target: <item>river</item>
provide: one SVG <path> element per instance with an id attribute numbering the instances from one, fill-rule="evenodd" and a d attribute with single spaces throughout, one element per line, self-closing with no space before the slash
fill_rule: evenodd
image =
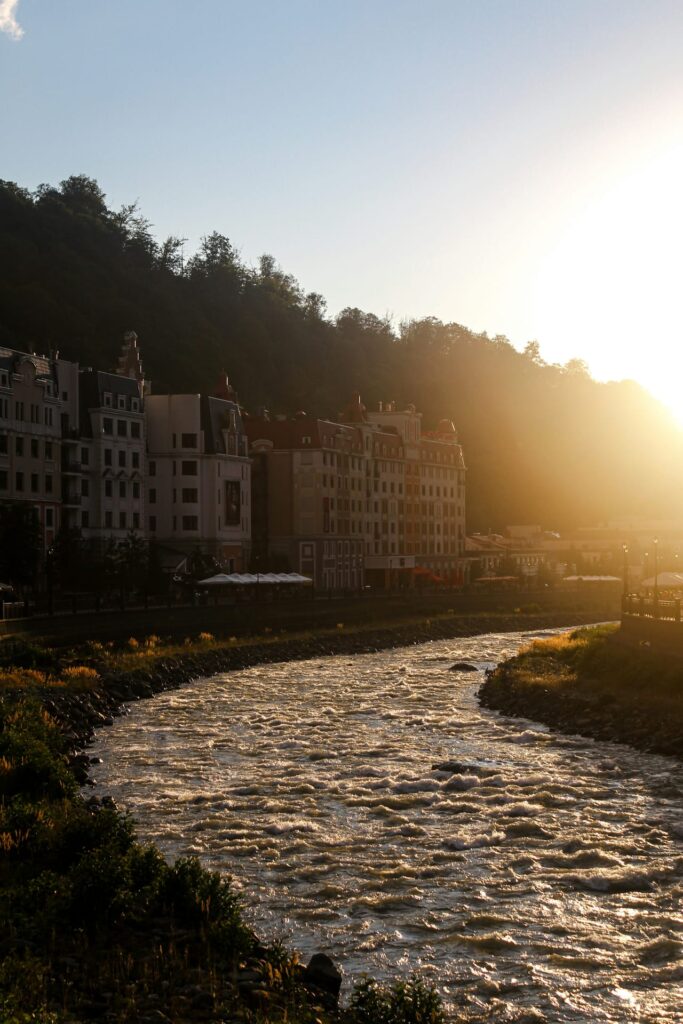
<path id="1" fill-rule="evenodd" d="M 229 873 L 243 893 L 250 922 L 264 938 L 280 937 L 303 954 L 328 951 L 352 980 L 364 971 L 386 979 L 416 971 L 438 987 L 450 1012 L 461 1021 L 680 1023 L 683 1004 L 683 767 L 672 759 L 641 753 L 619 745 L 548 733 L 542 726 L 481 709 L 475 696 L 485 668 L 514 653 L 527 637 L 518 633 L 439 641 L 377 654 L 268 665 L 205 679 L 134 705 L 129 714 L 98 734 L 92 753 L 103 760 L 92 772 L 100 789 L 133 815 L 142 838 L 155 841 L 168 857 L 196 854 L 207 867 Z M 477 673 L 449 671 L 456 659 L 476 664 Z"/>

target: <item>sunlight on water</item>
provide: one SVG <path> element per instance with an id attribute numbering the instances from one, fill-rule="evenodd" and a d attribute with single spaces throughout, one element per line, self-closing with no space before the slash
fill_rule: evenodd
<path id="1" fill-rule="evenodd" d="M 263 937 L 281 937 L 307 955 L 322 949 L 332 954 L 351 977 L 365 971 L 381 977 L 416 970 L 439 987 L 448 1006 L 468 1021 L 643 1022 L 674 1024 L 683 1004 L 683 810 L 683 768 L 671 759 L 642 754 L 620 746 L 549 734 L 542 725 L 502 717 L 479 707 L 475 695 L 483 675 L 448 671 L 453 661 L 467 659 L 483 668 L 516 650 L 524 636 L 507 634 L 438 642 L 379 654 L 265 666 L 215 677 L 134 705 L 130 715 L 99 734 L 93 752 L 104 759 L 95 776 L 101 788 L 134 814 L 142 837 L 154 840 L 168 856 L 197 854 L 206 866 L 230 873 L 244 893 L 250 919 Z"/>

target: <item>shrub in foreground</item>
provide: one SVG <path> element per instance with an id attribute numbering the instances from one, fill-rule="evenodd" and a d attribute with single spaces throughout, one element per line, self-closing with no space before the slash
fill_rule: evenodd
<path id="1" fill-rule="evenodd" d="M 426 986 L 419 978 L 412 978 L 405 982 L 399 982 L 390 987 L 384 986 L 373 980 L 367 979 L 357 985 L 350 1000 L 350 1011 L 353 1024 L 443 1024 L 445 1019 L 440 998 L 434 989 Z"/>

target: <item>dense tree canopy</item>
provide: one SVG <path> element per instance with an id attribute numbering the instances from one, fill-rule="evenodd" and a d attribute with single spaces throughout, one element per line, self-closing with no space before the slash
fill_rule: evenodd
<path id="1" fill-rule="evenodd" d="M 200 391 L 212 388 L 220 370 L 228 370 L 245 407 L 333 416 L 358 389 L 368 406 L 382 399 L 416 403 L 428 428 L 444 416 L 456 421 L 469 468 L 468 529 L 498 528 L 514 521 L 561 528 L 639 513 L 671 518 L 680 513 L 683 438 L 666 410 L 633 382 L 601 384 L 591 379 L 582 360 L 571 360 L 565 367 L 545 364 L 537 341 L 518 352 L 505 337 L 476 334 L 461 325 L 428 318 L 402 323 L 396 330 L 389 321 L 355 308 L 344 309 L 335 320 L 328 317 L 322 295 L 307 292 L 267 254 L 253 267 L 245 265 L 227 236 L 215 231 L 205 237 L 197 253 L 185 261 L 182 239 L 172 236 L 159 243 L 136 204 L 112 211 L 96 181 L 75 175 L 56 187 L 40 186 L 33 194 L 10 182 L 0 182 L 0 343 L 14 348 L 59 349 L 64 357 L 102 368 L 114 367 L 124 329 L 135 329 L 140 336 L 143 359 L 156 391 Z"/>

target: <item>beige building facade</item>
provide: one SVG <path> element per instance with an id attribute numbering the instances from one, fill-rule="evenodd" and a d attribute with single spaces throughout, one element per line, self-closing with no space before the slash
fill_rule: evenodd
<path id="1" fill-rule="evenodd" d="M 165 546 L 187 553 L 199 548 L 212 554 L 230 571 L 242 571 L 248 568 L 251 543 L 251 468 L 241 414 L 236 397 L 189 395 L 149 395 L 145 407 L 148 453 L 146 489 L 147 516 L 146 529 L 148 537 Z"/>
<path id="2" fill-rule="evenodd" d="M 463 454 L 451 422 L 441 423 L 438 431 L 427 434 L 422 431 L 421 416 L 412 406 L 398 411 L 393 405 L 381 406 L 376 413 L 367 413 L 357 394 L 336 422 L 310 419 L 300 412 L 294 419 L 259 417 L 246 420 L 254 466 L 254 541 L 256 556 L 265 570 L 276 558 L 282 566 L 311 576 L 323 590 L 356 590 L 366 585 L 389 587 L 413 585 L 419 575 L 454 585 L 462 581 L 465 532 L 465 468 Z"/>

